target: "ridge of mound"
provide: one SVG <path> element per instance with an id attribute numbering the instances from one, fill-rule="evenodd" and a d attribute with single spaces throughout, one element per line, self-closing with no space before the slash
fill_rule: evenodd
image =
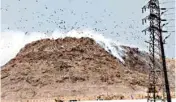
<path id="1" fill-rule="evenodd" d="M 110 94 L 120 96 L 129 96 L 136 93 L 145 93 L 147 85 L 148 73 L 147 65 L 145 57 L 143 58 L 146 54 L 139 51 L 135 48 L 132 48 L 123 46 L 124 49 L 126 49 L 126 56 L 124 56 L 124 60 L 126 61 L 126 65 L 124 65 L 115 57 L 110 54 L 103 48 L 92 39 L 88 38 L 73 38 L 67 37 L 63 39 L 45 39 L 36 41 L 26 45 L 23 49 L 22 48 L 16 57 L 11 60 L 5 65 L 1 69 L 1 79 L 2 93 L 1 95 L 2 99 L 21 99 L 50 97 L 56 97 L 61 96 L 65 97 L 69 96 L 92 97 L 103 95 L 107 95 L 107 91 Z"/>

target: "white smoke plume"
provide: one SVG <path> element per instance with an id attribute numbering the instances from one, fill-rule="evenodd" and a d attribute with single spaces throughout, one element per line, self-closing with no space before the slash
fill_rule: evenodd
<path id="1" fill-rule="evenodd" d="M 93 39 L 101 46 L 107 51 L 118 59 L 123 63 L 125 63 L 123 59 L 121 58 L 123 57 L 125 53 L 124 49 L 121 48 L 120 45 L 125 45 L 118 42 L 114 42 L 110 39 L 106 38 L 102 35 L 96 32 L 89 30 L 73 30 L 71 31 L 66 33 L 58 31 L 54 31 L 53 33 L 49 34 L 42 33 L 40 32 L 36 32 L 28 33 L 17 31 L 12 31 L 2 32 L 0 38 L 0 53 L 1 57 L 0 58 L 0 66 L 1 66 L 5 64 L 10 60 L 16 56 L 16 55 L 20 50 L 22 48 L 27 44 L 33 41 L 34 41 L 47 38 L 56 39 L 58 38 L 73 37 L 79 38 L 84 37 L 88 37 Z"/>

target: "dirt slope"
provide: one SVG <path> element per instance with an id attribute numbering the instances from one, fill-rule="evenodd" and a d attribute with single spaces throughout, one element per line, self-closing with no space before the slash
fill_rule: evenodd
<path id="1" fill-rule="evenodd" d="M 149 69 L 148 71 L 149 66 L 146 58 L 144 58 L 147 54 L 140 52 L 135 48 L 123 47 L 127 50 L 125 58 L 126 64 L 121 63 L 114 57 L 107 52 L 94 41 L 89 38 L 82 38 L 78 39 L 74 38 L 67 38 L 63 39 L 58 39 L 54 40 L 46 39 L 38 41 L 33 42 L 25 46 L 17 55 L 17 56 L 1 68 L 1 81 L 2 93 L 1 95 L 2 99 L 19 99 L 52 97 L 56 97 L 61 96 L 65 97 L 70 96 L 95 97 L 102 95 L 115 95 L 118 99 L 119 96 L 130 95 L 137 93 L 145 93 L 147 84 L 148 75 Z"/>

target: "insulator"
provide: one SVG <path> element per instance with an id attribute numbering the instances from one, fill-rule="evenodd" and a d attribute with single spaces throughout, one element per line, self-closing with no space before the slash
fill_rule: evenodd
<path id="1" fill-rule="evenodd" d="M 165 19 L 161 19 L 161 21 L 168 21 Z"/>
<path id="2" fill-rule="evenodd" d="M 161 8 L 161 10 L 166 10 L 166 8 Z"/>
<path id="3" fill-rule="evenodd" d="M 166 31 L 162 30 L 163 33 L 167 33 L 169 31 Z"/>
<path id="4" fill-rule="evenodd" d="M 161 26 L 163 27 L 169 24 L 170 23 L 165 23 Z"/>
<path id="5" fill-rule="evenodd" d="M 142 18 L 142 23 L 144 26 L 144 20 Z"/>
<path id="6" fill-rule="evenodd" d="M 145 23 L 147 22 L 146 18 L 145 21 L 144 19 Z"/>
<path id="7" fill-rule="evenodd" d="M 145 5 L 142 9 L 142 13 L 144 13 L 146 11 L 146 7 Z"/>

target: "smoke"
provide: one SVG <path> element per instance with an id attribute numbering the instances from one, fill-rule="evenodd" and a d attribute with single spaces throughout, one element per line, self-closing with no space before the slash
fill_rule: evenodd
<path id="1" fill-rule="evenodd" d="M 124 48 L 123 50 L 120 46 L 125 44 L 121 44 L 118 42 L 113 42 L 112 40 L 105 37 L 103 35 L 93 31 L 89 30 L 73 30 L 66 33 L 55 30 L 53 33 L 49 34 L 47 34 L 40 32 L 34 32 L 28 33 L 17 31 L 10 31 L 2 32 L 0 38 L 0 53 L 1 57 L 0 62 L 0 66 L 4 65 L 5 64 L 10 60 L 16 56 L 16 55 L 20 50 L 22 48 L 27 44 L 33 41 L 34 41 L 47 38 L 53 39 L 69 37 L 74 37 L 79 38 L 84 37 L 88 37 L 93 39 L 101 46 L 107 51 L 111 54 L 117 58 L 123 63 L 125 63 L 123 59 L 122 58 L 125 54 Z"/>

